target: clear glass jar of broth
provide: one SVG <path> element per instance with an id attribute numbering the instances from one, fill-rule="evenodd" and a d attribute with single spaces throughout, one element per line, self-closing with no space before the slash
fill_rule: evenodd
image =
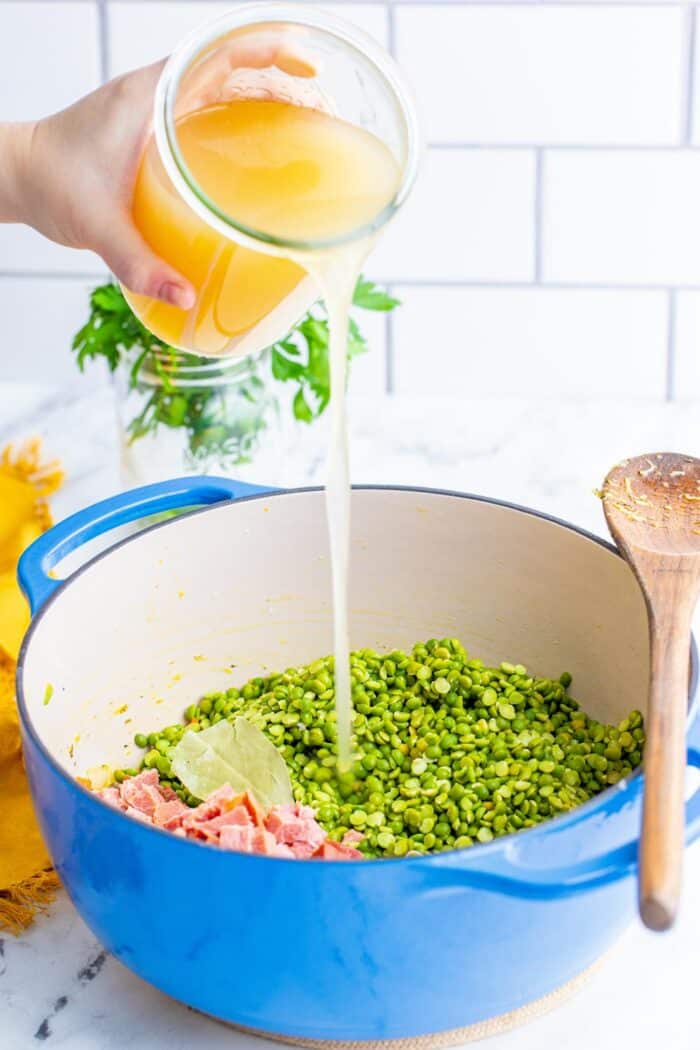
<path id="1" fill-rule="evenodd" d="M 146 326 L 169 345 L 201 356 L 246 355 L 263 349 L 284 336 L 320 294 L 305 265 L 306 258 L 373 235 L 398 211 L 414 180 L 418 158 L 416 122 L 409 92 L 394 62 L 368 35 L 327 13 L 280 3 L 243 6 L 193 32 L 174 52 L 163 71 L 155 99 L 153 134 L 145 149 L 134 192 L 133 213 L 137 225 L 150 246 L 190 280 L 196 291 L 196 304 L 188 311 L 124 290 L 132 308 Z"/>

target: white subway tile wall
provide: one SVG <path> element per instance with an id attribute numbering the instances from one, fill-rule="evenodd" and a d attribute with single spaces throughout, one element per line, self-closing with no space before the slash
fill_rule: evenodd
<path id="1" fill-rule="evenodd" d="M 665 387 L 664 350 L 668 322 L 666 297 L 660 292 L 592 290 L 556 290 L 545 288 L 405 288 L 398 284 L 395 291 L 404 302 L 394 321 L 393 380 L 398 393 L 454 394 L 461 389 L 472 394 L 477 390 L 487 398 L 505 395 L 585 397 L 655 397 Z M 440 339 L 435 336 L 434 317 L 441 317 Z"/>
<path id="2" fill-rule="evenodd" d="M 98 13 L 95 5 L 77 0 L 66 2 L 12 0 L 0 4 L 0 120 L 29 120 L 64 107 L 100 84 Z M 0 270 L 33 271 L 82 272 L 94 269 L 98 262 L 94 257 L 52 244 L 27 227 L 0 225 Z"/>
<path id="3" fill-rule="evenodd" d="M 381 278 L 398 280 L 531 281 L 534 276 L 534 246 L 535 158 L 531 150 L 432 149 L 427 152 L 419 179 L 413 194 L 379 243 L 372 259 L 372 268 Z"/>
<path id="4" fill-rule="evenodd" d="M 369 347 L 368 351 L 354 359 L 351 371 L 350 384 L 350 391 L 352 395 L 370 394 L 385 390 L 387 385 L 387 345 L 388 319 L 385 313 L 362 310 L 357 310 L 354 314 Z"/>
<path id="5" fill-rule="evenodd" d="M 675 345 L 676 350 L 673 379 L 673 395 L 675 399 L 684 401 L 700 399 L 700 291 L 683 291 L 676 294 L 674 302 Z"/>
<path id="6" fill-rule="evenodd" d="M 73 335 L 85 323 L 89 292 L 95 281 L 72 277 L 6 277 L 0 278 L 0 312 L 5 320 L 0 347 L 0 380 L 17 380 L 45 385 L 72 385 L 75 381 L 95 382 L 104 375 L 101 371 L 92 369 L 81 380 L 69 351 Z M 3 419 L 3 403 L 0 398 L 0 424 Z"/>
<path id="7" fill-rule="evenodd" d="M 700 284 L 700 151 L 559 151 L 553 150 L 546 156 L 543 175 L 543 278 L 554 282 L 671 285 Z"/>
<path id="8" fill-rule="evenodd" d="M 477 0 L 338 2 L 319 5 L 355 22 L 394 52 L 415 87 L 426 140 L 425 163 L 415 194 L 368 262 L 368 273 L 391 288 L 404 303 L 393 317 L 361 315 L 374 349 L 355 367 L 355 392 L 452 393 L 459 383 L 495 397 L 526 392 L 538 397 L 619 395 L 670 400 L 700 398 L 700 41 L 695 4 L 678 0 Z M 199 22 L 235 6 L 226 0 L 0 0 L 0 119 L 29 119 L 68 104 L 104 79 L 160 57 Z M 106 272 L 97 257 L 52 245 L 30 230 L 0 225 L 0 303 L 5 321 L 0 356 L 0 378 L 68 382 L 75 372 L 67 347 L 85 314 L 87 289 Z"/>
<path id="9" fill-rule="evenodd" d="M 3 120 L 25 120 L 40 117 L 47 112 L 62 108 L 96 87 L 100 81 L 98 14 L 95 4 L 78 1 L 69 2 L 10 0 L 0 5 L 0 110 Z"/>
<path id="10" fill-rule="evenodd" d="M 399 61 L 411 72 L 424 110 L 429 140 L 448 142 L 472 141 L 490 144 L 571 143 L 597 145 L 615 143 L 673 144 L 678 139 L 681 123 L 681 79 L 679 71 L 683 53 L 683 18 L 680 9 L 567 6 L 517 6 L 507 5 L 443 6 L 424 4 L 398 10 L 396 42 Z"/>
<path id="11" fill-rule="evenodd" d="M 154 0 L 136 3 L 131 0 L 111 0 L 107 5 L 109 72 L 112 76 L 163 57 L 188 33 L 203 22 L 223 14 L 237 5 L 229 0 Z M 386 46 L 388 33 L 388 14 L 384 4 L 368 3 L 364 4 L 346 3 L 330 5 L 318 2 L 315 6 L 338 13 L 342 7 L 343 16 L 359 25 Z"/>

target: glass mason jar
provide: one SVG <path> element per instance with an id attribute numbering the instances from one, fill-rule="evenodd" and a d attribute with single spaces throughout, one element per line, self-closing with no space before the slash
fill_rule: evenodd
<path id="1" fill-rule="evenodd" d="M 153 249 L 190 280 L 196 291 L 195 305 L 188 311 L 124 290 L 132 309 L 150 330 L 167 344 L 204 357 L 231 355 L 242 357 L 262 350 L 284 336 L 319 295 L 302 264 L 306 256 L 370 235 L 379 229 L 397 212 L 413 184 L 418 162 L 417 124 L 410 94 L 395 63 L 374 40 L 356 28 L 322 11 L 284 4 L 266 3 L 239 7 L 197 29 L 175 50 L 164 69 L 156 92 L 152 136 L 145 148 L 135 188 L 133 210 L 136 225 Z M 182 148 L 183 120 L 211 105 L 238 99 L 280 101 L 325 113 L 372 134 L 390 151 L 401 173 L 394 195 L 367 225 L 343 230 L 327 240 L 284 239 L 266 230 L 253 228 L 225 210 L 203 190 L 187 163 Z"/>
<path id="2" fill-rule="evenodd" d="M 120 466 L 123 485 L 130 487 L 185 474 L 214 472 L 257 483 L 278 486 L 289 484 L 294 465 L 287 452 L 296 444 L 288 432 L 292 419 L 284 400 L 287 395 L 271 377 L 269 351 L 251 359 L 204 359 L 169 349 L 155 350 L 122 361 L 115 375 L 120 443 Z"/>

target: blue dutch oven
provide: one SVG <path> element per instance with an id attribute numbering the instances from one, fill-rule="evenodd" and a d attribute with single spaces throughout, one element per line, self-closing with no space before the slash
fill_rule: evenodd
<path id="1" fill-rule="evenodd" d="M 58 872 L 78 911 L 109 951 L 141 977 L 194 1008 L 249 1029 L 299 1040 L 384 1040 L 448 1032 L 460 1039 L 521 1017 L 527 1004 L 546 1005 L 558 990 L 570 986 L 603 954 L 633 917 L 643 776 L 635 774 L 576 810 L 527 831 L 463 850 L 423 857 L 361 862 L 305 862 L 221 852 L 131 820 L 94 797 L 76 778 L 102 763 L 127 767 L 139 759 L 132 737 L 181 719 L 183 709 L 205 691 L 224 688 L 262 672 L 309 661 L 331 650 L 331 611 L 323 494 L 316 490 L 271 492 L 217 478 L 194 478 L 150 486 L 109 499 L 60 523 L 34 544 L 21 560 L 20 577 L 35 614 L 19 660 L 18 693 L 27 769 L 41 827 Z M 572 672 L 572 693 L 594 717 L 615 722 L 644 703 L 648 682 L 647 619 L 641 594 L 629 569 L 609 545 L 571 526 L 511 505 L 463 495 L 412 489 L 360 488 L 353 491 L 351 630 L 353 647 L 405 647 L 429 637 L 456 636 L 485 661 L 517 660 L 541 676 Z M 212 504 L 168 519 L 100 553 L 63 582 L 50 574 L 67 553 L 109 529 L 168 510 Z M 688 762 L 700 767 L 700 727 L 695 706 L 697 671 L 694 657 L 689 704 Z M 700 790 L 687 803 L 687 840 L 700 834 Z"/>

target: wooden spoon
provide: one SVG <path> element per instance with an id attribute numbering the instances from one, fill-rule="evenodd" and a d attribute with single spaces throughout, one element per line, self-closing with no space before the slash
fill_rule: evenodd
<path id="1" fill-rule="evenodd" d="M 670 928 L 676 916 L 680 890 L 684 816 L 685 727 L 687 712 L 691 621 L 700 590 L 700 460 L 672 453 L 658 453 L 626 460 L 609 472 L 602 490 L 605 516 L 612 536 L 637 577 L 645 597 L 649 617 L 651 664 L 644 759 L 645 783 L 640 851 L 639 908 L 644 925 L 658 931 Z"/>

